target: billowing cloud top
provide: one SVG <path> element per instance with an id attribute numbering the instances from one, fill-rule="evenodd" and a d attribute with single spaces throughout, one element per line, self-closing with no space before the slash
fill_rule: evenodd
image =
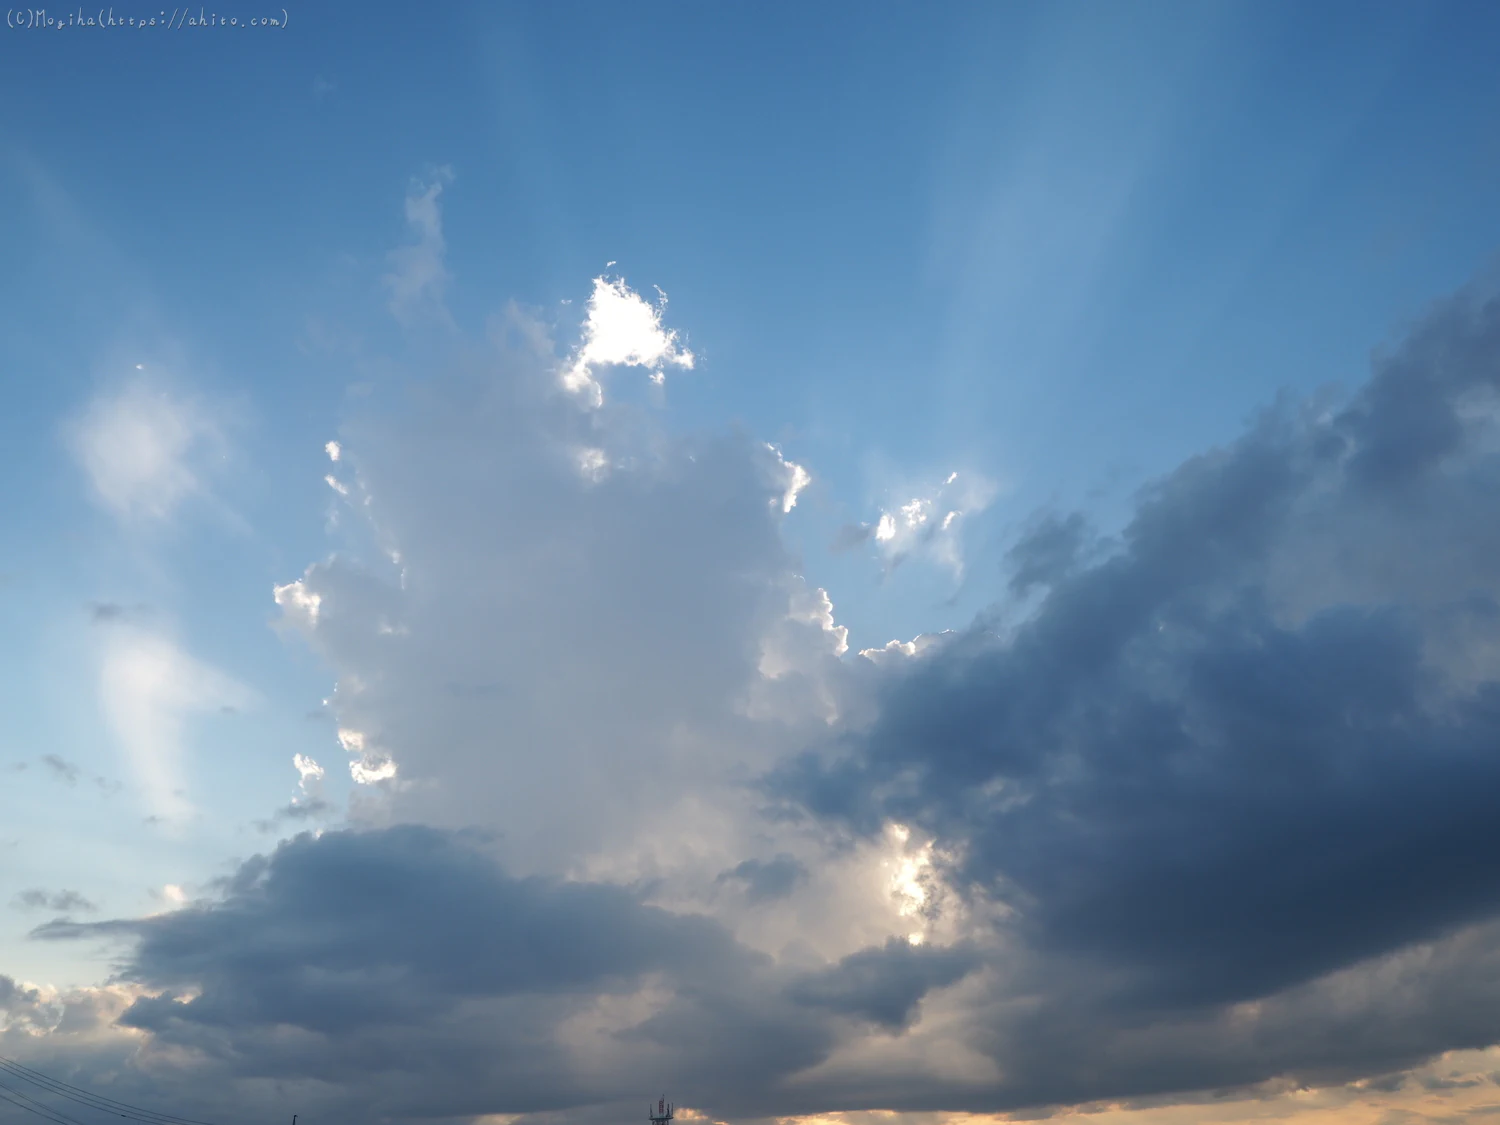
<path id="1" fill-rule="evenodd" d="M 663 328 L 662 313 L 666 303 L 665 294 L 660 294 L 660 307 L 654 307 L 619 279 L 610 280 L 602 276 L 594 279 L 594 289 L 588 304 L 582 340 L 571 363 L 563 370 L 562 383 L 570 391 L 581 394 L 594 406 L 602 405 L 603 391 L 596 374 L 599 368 L 610 366 L 637 366 L 651 369 L 654 383 L 664 381 L 664 367 L 670 365 L 691 369 L 695 362 L 694 353 L 677 345 L 677 331 Z"/>

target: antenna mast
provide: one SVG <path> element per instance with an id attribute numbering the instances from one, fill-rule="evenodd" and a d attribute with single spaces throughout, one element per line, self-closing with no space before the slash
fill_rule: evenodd
<path id="1" fill-rule="evenodd" d="M 666 1125 L 674 1120 L 673 1106 L 662 1098 L 658 1103 L 654 1111 L 648 1106 L 648 1118 L 652 1125 Z"/>

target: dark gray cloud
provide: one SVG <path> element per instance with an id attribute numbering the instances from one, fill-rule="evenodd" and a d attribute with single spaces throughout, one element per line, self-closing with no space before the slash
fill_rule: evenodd
<path id="1" fill-rule="evenodd" d="M 1072 571 L 1089 538 L 1089 525 L 1082 514 L 1077 512 L 1062 516 L 1048 514 L 1038 520 L 1007 553 L 1007 560 L 1014 570 L 1008 586 L 1014 594 L 1023 596 L 1033 587 L 1042 583 L 1055 583 Z"/>
<path id="2" fill-rule="evenodd" d="M 783 853 L 769 860 L 749 859 L 720 874 L 717 879 L 718 883 L 735 882 L 743 884 L 748 901 L 759 903 L 787 897 L 808 874 L 806 867 L 793 856 Z"/>
<path id="3" fill-rule="evenodd" d="M 189 1050 L 203 1065 L 177 1075 L 183 1097 L 200 1098 L 214 1082 L 325 1083 L 323 1110 L 401 1118 L 557 1110 L 612 1102 L 622 1094 L 668 1081 L 689 1104 L 755 1113 L 790 1104 L 776 1083 L 826 1057 L 839 1038 L 835 1017 L 844 1014 L 898 1028 L 928 992 L 958 978 L 974 961 L 968 953 L 888 948 L 855 955 L 824 971 L 793 973 L 740 944 L 716 920 L 662 911 L 621 886 L 510 876 L 493 861 L 481 836 L 408 826 L 377 831 L 304 834 L 241 866 L 206 900 L 153 917 L 96 923 L 50 922 L 32 932 L 40 940 L 128 939 L 119 982 L 147 990 L 121 1012 L 119 1025 L 151 1032 L 152 1050 Z M 610 1002 L 627 1014 L 611 1023 Z"/>
<path id="4" fill-rule="evenodd" d="M 1192 459 L 1144 495 L 1112 555 L 1079 567 L 1087 529 L 1078 517 L 1045 520 L 1013 553 L 1014 589 L 1049 588 L 1038 613 L 1011 636 L 998 637 L 986 621 L 915 658 L 887 690 L 877 722 L 834 754 L 807 755 L 774 774 L 771 789 L 813 815 L 870 833 L 889 817 L 922 827 L 952 856 L 945 871 L 975 902 L 1000 900 L 1015 911 L 1004 932 L 1034 957 L 1032 986 L 1051 999 L 1031 1021 L 1034 1040 L 1057 1048 L 1040 1073 L 1090 1045 L 1122 1058 L 1105 1033 L 1149 1019 L 1164 1028 L 1307 985 L 1329 974 L 1500 915 L 1500 663 L 1500 303 L 1470 291 L 1439 308 L 1343 407 L 1285 401 L 1264 413 L 1234 445 Z M 1065 1100 L 1259 1080 L 1288 1061 L 1241 1051 L 1239 1065 L 1215 1058 L 1204 1042 L 1165 1049 L 1146 1068 L 1072 1086 L 1059 1079 L 1045 1094 Z M 1500 1004 L 1482 988 L 1465 1002 L 1427 1013 L 1420 1037 L 1360 1035 L 1367 1065 L 1387 1064 L 1396 1037 L 1407 1060 L 1462 1044 L 1500 1040 Z"/>
<path id="5" fill-rule="evenodd" d="M 489 860 L 478 838 L 410 827 L 371 833 L 306 834 L 246 863 L 220 887 L 216 898 L 147 919 L 89 924 L 53 922 L 34 931 L 40 939 L 127 938 L 134 942 L 121 979 L 152 991 L 126 1008 L 119 1023 L 152 1032 L 154 1044 L 202 1052 L 206 1064 L 185 1083 L 267 1077 L 280 1083 L 331 1082 L 326 1104 L 343 1112 L 386 1113 L 399 1117 L 556 1109 L 600 1099 L 609 1093 L 555 1041 L 559 1024 L 587 1014 L 599 995 L 627 995 L 653 972 L 709 984 L 717 977 L 741 978 L 756 961 L 713 922 L 654 910 L 620 887 L 510 878 Z"/>
<path id="6" fill-rule="evenodd" d="M 910 1021 L 923 997 L 932 990 L 953 984 L 978 967 L 979 959 L 973 949 L 914 946 L 900 938 L 891 938 L 885 946 L 854 952 L 826 971 L 810 975 L 795 984 L 790 994 L 801 1003 L 869 1021 L 895 1032 L 903 1029 Z"/>
<path id="7" fill-rule="evenodd" d="M 13 907 L 19 909 L 47 909 L 64 913 L 79 911 L 88 912 L 94 911 L 98 908 L 79 892 L 71 890 L 48 891 L 40 888 L 32 888 L 20 892 L 13 901 Z"/>
<path id="8" fill-rule="evenodd" d="M 652 970 L 700 971 L 732 959 L 736 946 L 717 925 L 642 906 L 621 887 L 508 879 L 482 852 L 447 834 L 407 826 L 373 834 L 304 835 L 245 865 L 226 885 L 226 899 L 132 922 L 44 924 L 35 935 L 54 940 L 105 932 L 127 933 L 138 939 L 125 979 L 159 990 L 202 989 L 191 1003 L 143 1000 L 125 1015 L 128 1025 L 163 1031 L 167 1025 L 242 1026 L 279 1023 L 334 1033 L 388 1021 L 404 1021 L 470 998 L 615 989 Z"/>
<path id="9" fill-rule="evenodd" d="M 1429 1091 L 1441 1091 L 1471 1088 L 1484 1084 L 1484 1080 L 1480 1078 L 1459 1078 L 1431 1075 L 1423 1077 L 1420 1084 Z"/>
<path id="10" fill-rule="evenodd" d="M 33 988 L 25 988 L 10 977 L 0 973 L 0 1011 L 10 1012 L 14 1008 L 34 1003 L 37 997 L 37 991 Z"/>
<path id="11" fill-rule="evenodd" d="M 293 801 L 277 810 L 271 817 L 253 822 L 256 829 L 263 833 L 271 832 L 288 823 L 298 823 L 322 817 L 330 812 L 331 807 L 327 801 L 319 798 L 309 800 Z"/>

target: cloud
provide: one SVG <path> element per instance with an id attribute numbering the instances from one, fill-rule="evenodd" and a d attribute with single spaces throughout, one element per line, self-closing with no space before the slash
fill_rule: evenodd
<path id="1" fill-rule="evenodd" d="M 72 890 L 63 890 L 52 892 L 37 888 L 23 890 L 17 895 L 12 904 L 16 909 L 47 909 L 60 912 L 82 911 L 87 912 L 96 911 L 97 907 L 80 893 Z"/>
<path id="2" fill-rule="evenodd" d="M 45 1043 L 49 1057 L 67 1057 L 79 1062 L 93 1063 L 99 1060 L 91 1049 L 102 1038 L 108 1037 L 114 1019 L 128 1004 L 132 997 L 130 988 L 111 986 L 77 988 L 65 991 L 20 981 L 0 973 L 0 1040 L 11 1058 L 27 1045 Z"/>
<path id="3" fill-rule="evenodd" d="M 41 761 L 46 765 L 53 776 L 70 786 L 76 785 L 80 772 L 80 767 L 63 759 L 58 755 L 50 753 L 42 756 Z"/>
<path id="4" fill-rule="evenodd" d="M 694 353 L 677 345 L 677 331 L 665 329 L 661 323 L 667 297 L 658 290 L 660 302 L 654 307 L 619 278 L 610 280 L 602 276 L 594 279 L 594 289 L 588 303 L 582 341 L 562 374 L 562 385 L 571 392 L 581 395 L 596 408 L 603 403 L 603 390 L 597 376 L 598 368 L 612 366 L 634 366 L 652 368 L 653 381 L 660 383 L 664 377 L 664 368 L 669 365 L 691 370 L 695 363 Z"/>
<path id="5" fill-rule="evenodd" d="M 961 948 L 936 949 L 893 938 L 885 946 L 851 954 L 835 966 L 798 981 L 791 993 L 800 1003 L 872 1022 L 887 1030 L 898 1031 L 908 1026 L 920 1001 L 930 991 L 952 985 L 980 966 L 975 951 Z"/>
<path id="6" fill-rule="evenodd" d="M 125 943 L 117 989 L 129 999 L 114 1021 L 135 1050 L 111 1081 L 171 1083 L 173 1104 L 197 1107 L 219 1100 L 221 1120 L 250 1121 L 266 1115 L 290 1089 L 326 1119 L 404 1119 L 597 1109 L 617 1115 L 642 1074 L 676 1075 L 684 1103 L 716 1116 L 759 1117 L 808 1099 L 784 1088 L 785 1079 L 821 1064 L 855 1025 L 875 1024 L 885 1037 L 911 1024 L 927 996 L 962 979 L 976 964 L 970 951 L 895 945 L 866 949 L 812 970 L 789 968 L 741 944 L 717 920 L 653 907 L 639 891 L 599 882 L 515 876 L 496 863 L 485 835 L 403 826 L 379 831 L 304 834 L 244 863 L 207 898 L 147 918 L 88 923 L 53 920 L 32 932 L 41 941 L 106 940 Z M 48 1048 L 44 1036 L 27 1041 L 28 1054 Z"/>
<path id="7" fill-rule="evenodd" d="M 892 893 L 886 845 L 827 857 L 839 848 L 795 826 L 767 826 L 751 780 L 786 752 L 859 710 L 860 678 L 843 663 L 848 641 L 826 592 L 797 575 L 779 528 L 805 477 L 772 447 L 739 434 L 673 434 L 653 415 L 609 402 L 583 413 L 557 379 L 558 356 L 538 323 L 510 309 L 484 365 L 443 364 L 390 403 L 371 395 L 340 423 L 339 467 L 349 488 L 342 550 L 274 588 L 284 627 L 306 639 L 337 680 L 327 706 L 357 781 L 349 819 L 366 830 L 415 821 L 444 830 L 478 826 L 495 833 L 487 847 L 515 878 L 626 888 L 645 905 L 749 933 L 705 988 L 653 967 L 623 995 L 580 982 L 554 1015 L 515 997 L 500 1041 L 546 1074 L 553 1040 L 578 1048 L 556 1098 L 613 1098 L 578 1059 L 606 1058 L 621 1083 L 645 1065 L 628 1042 L 701 1077 L 703 1099 L 766 1101 L 772 1077 L 814 1062 L 840 1037 L 867 1033 L 861 1017 L 791 996 L 791 982 L 921 926 Z M 424 1052 L 422 1027 L 401 1026 L 399 1042 Z M 599 472 L 580 473 L 579 450 L 596 450 Z"/>
<path id="8" fill-rule="evenodd" d="M 320 797 L 301 800 L 294 800 L 276 811 L 271 817 L 254 821 L 254 826 L 259 832 L 268 833 L 275 831 L 285 825 L 300 823 L 324 817 L 332 811 L 332 806 Z"/>
<path id="9" fill-rule="evenodd" d="M 835 553 L 841 553 L 863 545 L 870 541 L 875 531 L 875 525 L 862 524 L 846 524 L 840 527 L 830 544 L 830 550 Z"/>
<path id="10" fill-rule="evenodd" d="M 308 756 L 299 753 L 294 755 L 293 764 L 299 775 L 299 788 L 305 796 L 316 797 L 321 791 L 321 783 L 325 775 L 325 770 L 317 761 Z"/>
<path id="11" fill-rule="evenodd" d="M 835 1036 L 824 1008 L 879 1018 L 910 1010 L 927 988 L 954 975 L 946 968 L 907 969 L 889 997 L 859 959 L 816 977 L 782 971 L 706 917 L 675 914 L 643 903 L 638 893 L 607 884 L 511 876 L 494 863 L 481 836 L 405 826 L 376 832 L 302 835 L 248 862 L 224 882 L 217 897 L 143 919 L 94 923 L 50 922 L 34 931 L 40 940 L 123 939 L 130 943 L 119 982 L 136 996 L 118 1018 L 119 1027 L 148 1033 L 142 1061 L 172 1058 L 178 1104 L 195 1105 L 217 1095 L 232 1120 L 249 1120 L 265 1105 L 267 1077 L 283 1088 L 307 1084 L 314 1108 L 336 1117 L 468 1116 L 614 1104 L 644 1074 L 669 1064 L 702 1105 L 733 1099 L 765 1102 L 765 1085 L 824 1058 Z M 936 965 L 944 955 L 875 952 L 914 966 Z"/>
<path id="12" fill-rule="evenodd" d="M 1064 517 L 1049 513 L 1037 520 L 1007 553 L 1007 560 L 1014 569 L 1008 586 L 1013 595 L 1024 596 L 1035 586 L 1055 583 L 1067 577 L 1079 561 L 1088 540 L 1088 524 L 1082 513 L 1074 512 Z"/>
<path id="13" fill-rule="evenodd" d="M 811 476 L 803 466 L 786 460 L 778 446 L 768 444 L 768 448 L 777 458 L 778 467 L 785 476 L 785 490 L 781 498 L 781 508 L 784 514 L 790 513 L 796 505 L 799 494 L 811 483 Z"/>
<path id="14" fill-rule="evenodd" d="M 659 865 L 653 855 L 679 833 L 705 848 L 696 877 L 703 886 L 753 850 L 741 840 L 757 799 L 743 783 L 790 745 L 802 720 L 818 724 L 837 705 L 841 632 L 823 595 L 797 576 L 779 531 L 794 473 L 775 451 L 740 434 L 673 434 L 654 416 L 609 403 L 584 414 L 557 381 L 558 358 L 540 325 L 513 308 L 483 373 L 453 369 L 395 403 L 371 397 L 341 423 L 340 465 L 351 487 L 345 525 L 362 550 L 346 550 L 275 587 L 283 624 L 307 639 L 338 681 L 329 704 L 359 787 L 356 824 L 406 819 L 448 826 L 485 825 L 502 832 L 508 861 L 519 870 L 644 876 Z M 766 693 L 802 699 L 800 717 L 771 728 L 747 720 Z M 580 473 L 578 450 L 598 450 L 599 473 Z M 669 810 L 655 827 L 638 813 L 647 804 Z M 776 683 L 761 657 L 774 648 Z"/>
<path id="15" fill-rule="evenodd" d="M 105 929 L 129 930 L 141 939 L 127 975 L 156 988 L 204 987 L 204 991 L 171 1017 L 172 1022 L 213 1024 L 262 1020 L 330 1030 L 428 1012 L 473 997 L 563 993 L 668 968 L 689 971 L 711 967 L 732 953 L 732 941 L 713 925 L 641 906 L 622 888 L 510 878 L 484 855 L 482 838 L 405 826 L 378 832 L 304 835 L 279 846 L 273 855 L 248 862 L 227 884 L 224 900 L 129 923 L 49 924 L 40 931 L 42 937 L 67 938 Z M 402 986 L 371 992 L 358 967 L 376 973 L 386 957 L 409 973 Z M 137 1027 L 172 1009 L 144 1000 L 126 1018 Z M 310 967 L 348 970 L 309 990 L 304 975 Z M 365 926 L 329 925 L 350 912 L 363 918 Z M 261 949 L 253 976 L 245 954 Z M 537 945 L 532 938 L 544 933 L 557 940 Z"/>
<path id="16" fill-rule="evenodd" d="M 398 772 L 396 764 L 389 753 L 379 748 L 362 731 L 341 727 L 336 734 L 342 748 L 355 757 L 349 766 L 352 779 L 359 785 L 371 785 L 394 778 Z"/>
<path id="17" fill-rule="evenodd" d="M 333 808 L 323 795 L 323 782 L 326 772 L 323 766 L 310 756 L 298 753 L 293 756 L 292 764 L 298 775 L 298 792 L 288 804 L 276 810 L 270 817 L 254 821 L 253 825 L 259 832 L 270 833 L 287 824 L 295 824 L 325 818 L 333 812 Z"/>
<path id="18" fill-rule="evenodd" d="M 1120 539 L 1085 558 L 1088 530 L 1078 517 L 1042 519 L 1012 553 L 1014 591 L 1047 590 L 1033 617 L 1004 637 L 985 620 L 886 667 L 878 718 L 832 753 L 807 754 L 775 771 L 770 787 L 810 815 L 872 837 L 894 818 L 928 833 L 950 857 L 938 867 L 974 910 L 995 910 L 1010 965 L 977 1029 L 1008 1074 L 982 1102 L 992 1108 L 1182 1091 L 1258 1081 L 1293 1070 L 1349 1076 L 1405 1066 L 1439 1051 L 1500 1040 L 1500 994 L 1492 990 L 1500 896 L 1500 825 L 1486 797 L 1500 782 L 1500 649 L 1492 640 L 1500 612 L 1500 365 L 1500 303 L 1478 289 L 1445 302 L 1348 401 L 1278 402 L 1233 445 L 1195 457 L 1147 492 Z M 1006 1005 L 1021 994 L 1039 998 L 1023 1019 Z"/>
<path id="19" fill-rule="evenodd" d="M 194 659 L 164 636 L 135 629 L 114 630 L 104 641 L 100 679 L 100 700 L 108 724 L 125 753 L 153 813 L 167 821 L 180 820 L 192 808 L 184 794 L 181 764 L 186 751 L 186 725 L 190 715 L 248 706 L 255 700 L 252 692 L 231 677 Z"/>
<path id="20" fill-rule="evenodd" d="M 941 485 L 903 492 L 904 499 L 883 510 L 872 524 L 847 525 L 839 531 L 833 543 L 834 551 L 846 550 L 873 540 L 889 569 L 893 569 L 910 557 L 924 557 L 951 571 L 956 578 L 961 578 L 964 570 L 961 535 L 964 521 L 985 510 L 992 501 L 997 491 L 994 484 L 976 474 L 949 472 Z"/>
<path id="21" fill-rule="evenodd" d="M 1003 604 L 968 628 L 850 655 L 829 593 L 803 578 L 780 533 L 808 473 L 742 433 L 686 433 L 602 394 L 603 368 L 691 361 L 655 308 L 621 283 L 599 278 L 578 349 L 561 360 L 541 323 L 512 307 L 496 320 L 488 351 L 439 343 L 397 397 L 359 399 L 325 451 L 338 467 L 339 549 L 273 588 L 285 629 L 310 644 L 337 683 L 325 707 L 356 782 L 347 831 L 309 832 L 245 863 L 199 898 L 170 886 L 155 917 L 43 923 L 36 939 L 119 943 L 120 978 L 91 1002 L 11 984 L 23 1046 L 143 1096 L 170 1086 L 180 1112 L 230 1123 L 270 1118 L 294 1095 L 310 1119 L 615 1118 L 642 1075 L 671 1076 L 681 1104 L 719 1121 L 877 1110 L 1044 1113 L 1054 1105 L 1212 1101 L 1212 1093 L 1356 1082 L 1370 1099 L 1424 1058 L 1500 1042 L 1500 843 L 1491 810 L 1500 719 L 1497 306 L 1468 294 L 1445 306 L 1348 401 L 1280 402 L 1231 446 L 1196 457 L 1145 494 L 1123 534 L 1105 541 L 1079 515 L 1038 516 L 1010 551 L 1010 593 L 1030 616 Z M 187 715 L 233 703 L 234 684 L 148 632 L 109 628 L 105 709 L 156 797 L 172 798 Z M 908 489 L 845 538 L 877 546 L 890 567 L 917 555 L 961 571 L 960 526 L 994 490 L 964 473 Z M 442 309 L 441 183 L 415 191 L 405 316 Z M 262 827 L 320 817 L 322 764 L 299 754 L 297 796 Z M 111 1012 L 109 1028 L 87 1017 L 87 1052 L 62 1031 L 71 1010 Z M 1466 1093 L 1473 1068 L 1408 1080 Z"/>
<path id="22" fill-rule="evenodd" d="M 79 415 L 64 427 L 64 442 L 87 477 L 96 501 L 122 523 L 132 526 L 166 522 L 188 500 L 206 495 L 211 472 L 224 455 L 225 442 L 218 421 L 198 400 L 175 394 L 154 378 L 138 376 L 94 397 Z"/>
<path id="23" fill-rule="evenodd" d="M 405 200 L 405 217 L 412 236 L 412 242 L 391 251 L 388 258 L 390 268 L 384 278 L 390 312 L 403 324 L 412 326 L 426 317 L 444 324 L 452 324 L 445 302 L 445 296 L 450 277 L 445 263 L 446 245 L 443 233 L 440 200 L 443 190 L 453 179 L 452 169 L 445 166 L 435 170 L 426 180 L 414 182 Z M 330 443 L 329 456 L 337 461 L 337 443 Z"/>
<path id="24" fill-rule="evenodd" d="M 769 860 L 749 859 L 720 874 L 716 881 L 721 883 L 731 881 L 741 883 L 750 902 L 759 903 L 786 897 L 808 874 L 807 868 L 793 856 L 783 853 Z"/>

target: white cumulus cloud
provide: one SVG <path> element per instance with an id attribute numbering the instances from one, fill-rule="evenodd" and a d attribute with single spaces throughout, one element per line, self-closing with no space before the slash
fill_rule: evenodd
<path id="1" fill-rule="evenodd" d="M 807 472 L 761 443 L 733 435 L 683 439 L 649 417 L 575 409 L 543 331 L 509 332 L 523 350 L 501 348 L 484 378 L 452 378 L 412 407 L 370 400 L 340 426 L 360 451 L 358 485 L 370 502 L 353 506 L 347 533 L 382 550 L 318 563 L 274 591 L 284 621 L 324 657 L 338 682 L 330 702 L 356 782 L 402 778 L 389 793 L 392 815 L 442 825 L 500 827 L 507 855 L 519 869 L 626 874 L 667 846 L 698 854 L 704 880 L 743 858 L 741 836 L 751 830 L 754 802 L 735 778 L 769 765 L 803 729 L 820 729 L 843 708 L 840 657 L 848 643 L 827 594 L 798 577 L 780 535 L 781 518 L 806 483 Z M 688 360 L 649 307 L 616 285 L 599 285 L 581 362 Z M 609 326 L 621 308 L 646 309 L 646 330 L 622 345 Z M 638 816 L 642 802 L 677 804 L 679 817 L 661 835 Z M 771 723 L 745 725 L 758 706 L 775 706 Z M 399 556 L 401 579 L 387 563 Z"/>

